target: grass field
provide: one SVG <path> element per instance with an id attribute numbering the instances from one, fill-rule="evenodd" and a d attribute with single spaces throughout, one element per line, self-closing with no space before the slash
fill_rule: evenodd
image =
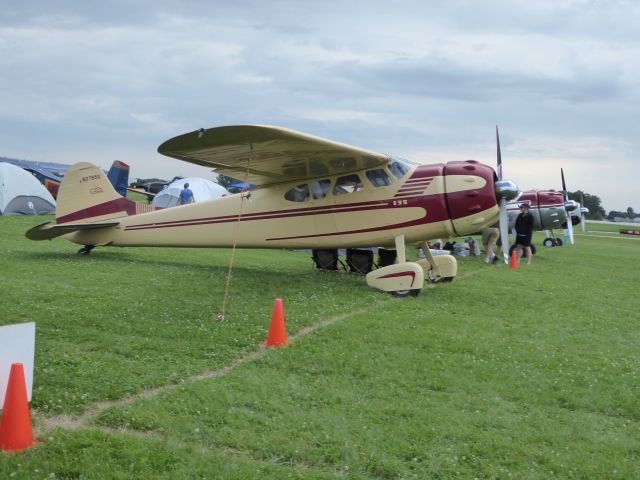
<path id="1" fill-rule="evenodd" d="M 367 287 L 362 276 L 314 271 L 308 254 L 280 251 L 237 250 L 224 323 L 212 320 L 222 304 L 230 251 L 201 249 L 98 248 L 88 257 L 75 257 L 77 246 L 58 238 L 51 242 L 30 242 L 23 233 L 42 218 L 0 217 L 2 325 L 36 320 L 36 366 L 31 410 L 37 438 L 36 448 L 17 454 L 0 453 L 0 479 L 62 478 L 67 479 L 162 479 L 505 478 L 640 478 L 640 331 L 638 291 L 640 276 L 640 241 L 601 232 L 617 228 L 599 225 L 576 237 L 576 246 L 538 250 L 532 264 L 512 271 L 503 265 L 484 265 L 480 258 L 460 258 L 457 281 L 425 289 L 418 298 L 396 299 Z M 263 349 L 274 298 L 283 297 L 290 345 L 279 350 Z"/>

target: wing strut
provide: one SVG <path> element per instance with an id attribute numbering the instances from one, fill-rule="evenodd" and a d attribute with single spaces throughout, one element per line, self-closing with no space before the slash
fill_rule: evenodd
<path id="1" fill-rule="evenodd" d="M 251 194 L 247 189 L 249 173 L 251 168 L 251 162 L 253 155 L 253 143 L 250 143 L 250 151 L 246 170 L 243 181 L 243 190 L 241 193 L 241 200 L 236 225 L 236 230 L 232 247 L 230 260 L 223 299 L 223 304 L 221 309 L 214 319 L 218 321 L 225 321 L 225 311 L 229 292 L 234 260 L 240 223 L 242 216 L 242 212 L 245 199 L 249 198 Z"/>

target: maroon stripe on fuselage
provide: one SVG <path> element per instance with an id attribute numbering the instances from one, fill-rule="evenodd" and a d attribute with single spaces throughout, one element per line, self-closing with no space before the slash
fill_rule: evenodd
<path id="1" fill-rule="evenodd" d="M 134 202 L 125 198 L 120 198 L 115 200 L 114 200 L 80 210 L 76 212 L 56 218 L 56 223 L 60 224 L 93 218 L 113 213 L 125 212 L 129 215 L 136 215 L 136 206 Z"/>

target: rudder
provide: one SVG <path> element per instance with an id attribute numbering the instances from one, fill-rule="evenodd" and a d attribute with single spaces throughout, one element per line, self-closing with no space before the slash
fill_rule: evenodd
<path id="1" fill-rule="evenodd" d="M 65 175 L 61 183 L 57 196 L 56 217 L 57 224 L 81 221 L 102 221 L 117 218 L 136 213 L 135 203 L 119 195 L 114 188 L 103 171 L 95 165 L 85 162 L 81 162 L 73 166 Z"/>

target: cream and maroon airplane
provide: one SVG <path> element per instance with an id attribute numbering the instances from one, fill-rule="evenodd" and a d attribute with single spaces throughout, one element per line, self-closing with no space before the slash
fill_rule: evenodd
<path id="1" fill-rule="evenodd" d="M 507 203 L 507 209 L 509 220 L 509 229 L 513 229 L 517 217 L 520 212 L 519 205 L 525 203 L 530 204 L 530 210 L 534 218 L 534 231 L 546 231 L 546 237 L 543 241 L 543 245 L 547 247 L 562 246 L 562 240 L 556 236 L 554 231 L 558 229 L 564 229 L 572 246 L 574 242 L 573 226 L 582 222 L 582 213 L 588 213 L 588 209 L 583 208 L 580 203 L 569 199 L 563 171 L 561 168 L 563 191 L 549 190 L 530 190 L 522 192 L 515 202 Z"/>
<path id="2" fill-rule="evenodd" d="M 380 246 L 396 248 L 397 263 L 370 271 L 365 278 L 370 286 L 399 296 L 416 295 L 423 287 L 425 277 L 434 280 L 455 278 L 457 267 L 453 256 L 431 256 L 420 262 L 406 262 L 405 243 L 470 234 L 494 223 L 500 216 L 506 220 L 506 209 L 497 205 L 517 197 L 518 189 L 513 182 L 498 180 L 492 168 L 472 160 L 426 165 L 415 165 L 390 156 L 274 126 L 224 126 L 188 133 L 168 140 L 158 148 L 159 153 L 188 162 L 212 168 L 217 172 L 257 185 L 256 189 L 209 201 L 161 210 L 123 198 L 115 192 L 100 169 L 88 163 L 77 163 L 65 176 L 58 195 L 55 225 L 46 223 L 30 229 L 25 235 L 32 240 L 42 240 L 64 235 L 67 240 L 84 246 L 78 253 L 87 254 L 96 246 L 211 247 L 332 249 Z"/>

